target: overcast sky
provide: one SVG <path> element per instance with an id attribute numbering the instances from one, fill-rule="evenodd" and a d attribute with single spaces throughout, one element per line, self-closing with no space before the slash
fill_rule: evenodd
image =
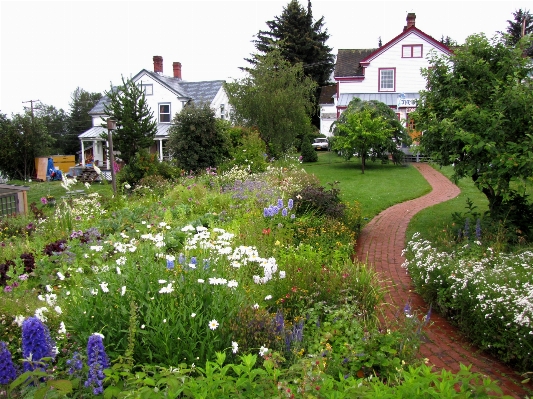
<path id="1" fill-rule="evenodd" d="M 121 82 L 121 76 L 131 77 L 143 69 L 153 70 L 153 55 L 162 55 L 165 75 L 172 75 L 172 61 L 182 62 L 182 76 L 184 80 L 194 81 L 242 78 L 239 67 L 248 65 L 243 59 L 256 50 L 251 42 L 258 31 L 267 29 L 266 22 L 281 14 L 289 0 L 239 1 L 216 0 L 174 1 L 2 1 L 0 7 L 0 114 L 21 113 L 29 100 L 36 100 L 68 111 L 72 92 L 78 87 L 91 92 L 102 92 Z M 515 0 L 495 1 L 363 1 L 313 0 L 312 5 L 313 17 L 318 20 L 322 15 L 330 37 L 327 43 L 336 55 L 338 49 L 355 48 L 375 48 L 380 36 L 384 44 L 402 32 L 408 11 L 416 13 L 416 27 L 439 40 L 443 34 L 461 43 L 468 35 L 483 32 L 491 38 L 497 31 L 504 31 L 513 12 L 519 8 L 533 10 L 533 1 Z M 306 8 L 307 0 L 299 0 Z"/>

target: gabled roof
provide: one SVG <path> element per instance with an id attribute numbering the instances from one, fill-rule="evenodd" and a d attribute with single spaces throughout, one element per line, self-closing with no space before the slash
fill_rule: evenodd
<path id="1" fill-rule="evenodd" d="M 414 34 L 426 41 L 443 52 L 448 54 L 452 54 L 452 50 L 442 43 L 413 26 L 407 29 L 391 40 L 377 49 L 339 49 L 338 52 L 334 78 L 347 77 L 364 77 L 364 69 L 363 65 L 368 65 L 374 59 L 392 47 L 410 34 Z"/>
<path id="2" fill-rule="evenodd" d="M 204 102 L 211 103 L 224 83 L 224 80 L 207 81 L 197 82 L 189 82 L 176 78 L 159 74 L 154 72 L 143 69 L 131 79 L 136 82 L 144 73 L 154 80 L 158 82 L 174 94 L 179 99 L 183 101 L 191 101 L 196 103 L 200 103 Z M 109 98 L 104 95 L 91 110 L 88 114 L 95 115 L 104 114 L 104 108 L 105 104 L 109 104 Z M 114 86 L 112 90 L 118 89 Z"/>
<path id="3" fill-rule="evenodd" d="M 79 139 L 83 141 L 104 141 L 107 139 L 107 135 L 108 131 L 105 127 L 97 126 L 91 128 L 78 136 Z M 168 123 L 157 123 L 157 130 L 155 135 L 155 139 L 168 138 L 169 133 L 167 132 L 172 125 Z M 90 148 L 89 146 L 84 149 Z"/>
<path id="4" fill-rule="evenodd" d="M 374 49 L 339 49 L 336 61 L 335 69 L 334 73 L 334 77 L 343 77 L 360 76 L 364 76 L 363 68 L 360 64 L 362 60 L 363 60 L 376 50 Z"/>
<path id="5" fill-rule="evenodd" d="M 329 85 L 327 86 L 322 86 L 321 89 L 319 99 L 319 104 L 334 104 L 334 98 L 333 98 L 336 94 L 337 89 L 336 85 Z"/>
<path id="6" fill-rule="evenodd" d="M 447 46 L 428 35 L 423 32 L 419 29 L 414 26 L 412 26 L 407 29 L 391 40 L 365 57 L 364 59 L 360 61 L 362 64 L 371 62 L 374 59 L 381 54 L 385 52 L 399 42 L 409 35 L 414 34 L 432 45 L 440 50 L 445 53 L 451 54 L 452 52 Z"/>

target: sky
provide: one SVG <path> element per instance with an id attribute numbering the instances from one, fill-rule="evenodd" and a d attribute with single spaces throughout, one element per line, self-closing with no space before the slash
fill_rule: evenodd
<path id="1" fill-rule="evenodd" d="M 267 30 L 266 22 L 281 14 L 290 0 L 236 1 L 223 0 L 123 1 L 118 0 L 98 1 L 8 1 L 0 0 L 0 113 L 10 116 L 14 113 L 22 113 L 32 100 L 69 111 L 72 93 L 78 87 L 90 92 L 102 93 L 125 78 L 133 76 L 143 69 L 153 70 L 153 55 L 163 56 L 164 75 L 172 75 L 172 63 L 177 61 L 182 63 L 182 78 L 187 81 L 226 80 L 243 78 L 240 68 L 249 64 L 243 60 L 255 51 L 252 41 L 259 30 Z M 461 44 L 471 34 L 484 33 L 490 38 L 498 31 L 505 31 L 514 11 L 521 9 L 533 10 L 533 0 L 477 1 L 436 1 L 406 1 L 312 0 L 313 19 L 324 17 L 324 25 L 330 36 L 326 44 L 332 48 L 335 55 L 338 49 L 376 48 L 380 36 L 384 44 L 402 32 L 408 11 L 416 13 L 416 27 L 437 39 L 447 35 Z M 299 0 L 303 6 L 307 8 L 307 0 Z"/>

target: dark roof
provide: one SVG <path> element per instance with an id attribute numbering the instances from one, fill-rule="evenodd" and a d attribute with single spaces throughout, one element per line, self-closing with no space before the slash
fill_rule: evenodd
<path id="1" fill-rule="evenodd" d="M 184 88 L 186 95 L 192 99 L 192 101 L 197 103 L 206 102 L 210 103 L 215 97 L 218 92 L 223 85 L 224 81 L 222 80 L 215 81 L 191 82 L 181 81 L 180 86 Z"/>
<path id="2" fill-rule="evenodd" d="M 334 98 L 333 98 L 336 94 L 336 89 L 337 89 L 336 85 L 330 85 L 326 86 L 322 86 L 321 89 L 319 99 L 319 104 L 334 104 Z"/>
<path id="3" fill-rule="evenodd" d="M 336 61 L 334 77 L 364 76 L 363 68 L 361 67 L 360 62 L 367 57 L 377 49 L 339 49 Z"/>

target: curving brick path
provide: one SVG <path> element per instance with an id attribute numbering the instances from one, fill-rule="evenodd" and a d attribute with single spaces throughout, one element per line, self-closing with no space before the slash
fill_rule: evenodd
<path id="1" fill-rule="evenodd" d="M 413 163 L 413 167 L 417 168 L 432 187 L 432 191 L 422 197 L 392 206 L 379 214 L 364 227 L 359 236 L 356 247 L 357 254 L 359 261 L 370 263 L 381 276 L 381 283 L 385 290 L 385 316 L 395 319 L 399 309 L 403 309 L 409 300 L 413 310 L 421 314 L 427 314 L 428 307 L 419 295 L 414 292 L 414 287 L 406 271 L 401 266 L 405 259 L 402 255 L 408 223 L 413 216 L 422 209 L 451 199 L 459 195 L 460 189 L 448 179 L 429 165 L 422 163 Z M 477 349 L 461 336 L 460 332 L 434 311 L 431 317 L 432 325 L 426 329 L 428 340 L 421 345 L 420 356 L 429 359 L 430 364 L 434 364 L 434 370 L 445 369 L 455 372 L 459 371 L 459 364 L 472 365 L 472 371 L 479 372 L 499 382 L 505 394 L 518 398 L 525 398 L 533 392 L 531 384 L 527 386 L 521 384 L 522 377 L 511 369 Z"/>

